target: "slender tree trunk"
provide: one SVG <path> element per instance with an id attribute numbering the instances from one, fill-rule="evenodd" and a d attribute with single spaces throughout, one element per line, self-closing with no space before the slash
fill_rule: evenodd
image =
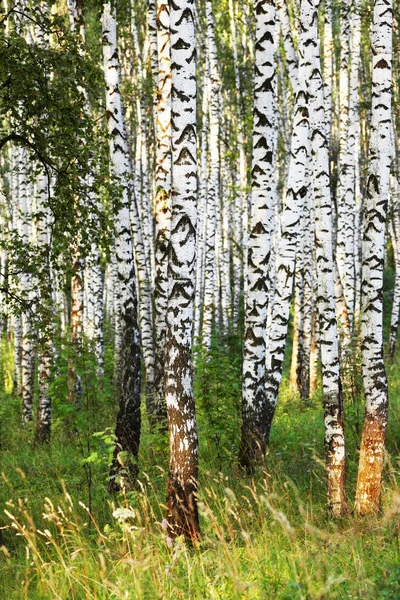
<path id="1" fill-rule="evenodd" d="M 130 201 L 128 183 L 129 168 L 127 153 L 127 146 L 121 99 L 119 91 L 119 69 L 115 12 L 107 2 L 103 7 L 102 23 L 104 68 L 106 89 L 106 103 L 110 141 L 110 153 L 112 174 L 121 188 L 121 196 L 119 200 L 119 207 L 115 220 L 115 251 L 118 280 L 119 319 L 121 328 L 121 338 L 119 362 L 119 379 L 118 383 L 119 405 L 116 427 L 116 444 L 110 474 L 109 490 L 120 489 L 119 474 L 129 486 L 135 478 L 137 471 L 136 463 L 139 449 L 141 420 L 140 416 L 141 370 L 140 339 L 138 321 L 138 306 L 129 211 Z M 120 450 L 128 453 L 128 460 L 121 459 Z"/>
<path id="2" fill-rule="evenodd" d="M 350 145 L 349 81 L 350 35 L 349 0 L 345 0 L 341 5 L 341 53 L 340 76 L 339 147 L 339 176 L 337 192 L 337 227 L 336 260 L 343 293 L 343 309 L 340 316 L 344 349 L 349 345 L 353 325 L 354 305 L 354 178 L 353 149 Z M 344 321 L 348 320 L 348 324 Z"/>
<path id="3" fill-rule="evenodd" d="M 225 335 L 228 335 L 232 328 L 232 300 L 231 277 L 231 260 L 230 243 L 232 236 L 232 224 L 231 220 L 232 210 L 232 204 L 229 200 L 228 178 L 229 170 L 225 160 L 226 148 L 222 140 L 224 132 L 222 122 L 222 134 L 220 137 L 220 176 L 222 211 L 222 231 L 221 280 L 222 302 L 222 308 L 224 328 Z M 222 99 L 219 103 L 222 104 Z"/>
<path id="4" fill-rule="evenodd" d="M 13 389 L 16 394 L 21 395 L 21 358 L 22 340 L 21 315 L 14 315 L 13 320 L 13 331 L 14 353 L 14 362 L 13 385 Z"/>
<path id="5" fill-rule="evenodd" d="M 319 354 L 319 350 L 317 326 L 318 314 L 316 308 L 313 313 L 312 320 L 311 340 L 310 345 L 310 397 L 312 398 L 316 391 L 318 383 L 318 374 Z"/>
<path id="6" fill-rule="evenodd" d="M 170 453 L 167 499 L 167 526 L 170 539 L 182 534 L 193 541 L 199 538 L 199 524 L 197 506 L 198 466 L 198 442 L 194 399 L 193 392 L 191 356 L 196 254 L 197 188 L 196 72 L 194 0 L 180 0 L 170 5 L 171 33 L 172 107 L 172 215 L 168 273 L 170 280 L 167 319 L 168 326 L 166 351 L 165 384 Z"/>
<path id="7" fill-rule="evenodd" d="M 325 106 L 325 111 L 327 126 L 327 133 L 329 141 L 331 140 L 332 114 L 333 107 L 332 94 L 333 72 L 333 50 L 334 52 L 332 25 L 332 0 L 325 0 L 324 27 L 323 61 L 324 98 Z"/>
<path id="8" fill-rule="evenodd" d="M 197 247 L 196 274 L 194 330 L 194 342 L 199 345 L 202 321 L 202 317 L 204 302 L 204 282 L 205 260 L 206 235 L 207 217 L 207 177 L 209 126 L 209 112 L 208 108 L 210 95 L 209 76 L 209 63 L 208 58 L 206 55 L 203 82 L 202 118 L 200 174 L 198 194 L 198 212 Z M 195 353 L 194 360 L 197 360 L 197 353 Z"/>
<path id="9" fill-rule="evenodd" d="M 384 252 L 386 215 L 389 192 L 391 143 L 392 55 L 392 23 L 393 7 L 392 0 L 376 0 L 374 4 L 374 12 L 372 38 L 372 92 L 370 154 L 369 172 L 364 201 L 362 279 L 362 328 L 361 332 L 362 370 L 365 398 L 365 412 L 362 432 L 355 504 L 356 513 L 364 514 L 377 512 L 379 508 L 389 401 L 387 380 L 383 358 L 382 313 Z"/>
<path id="10" fill-rule="evenodd" d="M 239 312 L 241 300 L 243 297 L 243 266 L 246 253 L 248 229 L 248 213 L 247 184 L 247 167 L 245 147 L 245 136 L 244 134 L 242 86 L 239 69 L 237 38 L 233 0 L 229 0 L 229 7 L 231 34 L 234 62 L 235 84 L 237 99 L 237 139 L 239 156 L 238 175 L 238 184 L 235 211 L 235 239 L 233 265 L 234 281 L 233 312 L 233 324 L 236 330 L 239 326 Z"/>
<path id="11" fill-rule="evenodd" d="M 296 267 L 294 281 L 293 326 L 292 347 L 292 352 L 289 379 L 290 387 L 293 392 L 300 392 L 300 387 L 299 377 L 300 371 L 300 355 L 302 350 L 303 336 L 304 308 L 304 287 L 303 264 L 303 252 L 304 230 L 301 226 L 301 233 L 300 246 L 296 258 Z"/>
<path id="12" fill-rule="evenodd" d="M 215 290 L 217 282 L 216 263 L 216 215 L 218 208 L 219 196 L 219 89 L 218 60 L 214 34 L 214 21 L 211 0 L 207 0 L 206 4 L 207 18 L 207 34 L 210 81 L 210 108 L 209 131 L 209 153 L 210 157 L 207 186 L 207 213 L 205 247 L 205 265 L 204 274 L 205 282 L 203 312 L 203 326 L 202 335 L 203 347 L 207 350 L 211 350 L 212 334 L 212 327 L 214 322 L 216 301 Z"/>
<path id="13" fill-rule="evenodd" d="M 26 309 L 21 315 L 21 387 L 22 409 L 22 419 L 24 423 L 28 422 L 33 420 L 33 395 L 34 373 L 34 354 L 33 331 L 31 321 L 31 315 Z M 28 247 L 30 240 L 32 207 L 28 202 L 28 196 L 29 192 L 27 152 L 25 148 L 19 148 L 19 183 L 18 187 L 19 203 L 20 239 L 22 244 Z M 32 294 L 32 275 L 24 271 L 20 277 L 20 291 L 25 301 L 29 300 Z"/>
<path id="14" fill-rule="evenodd" d="M 50 389 L 52 358 L 54 354 L 54 343 L 50 338 L 54 332 L 54 323 L 50 321 L 44 331 L 39 330 L 38 339 L 38 408 L 36 422 L 35 442 L 39 444 L 50 442 L 52 405 L 51 402 Z M 49 316 L 53 312 L 52 289 L 49 254 L 50 250 L 48 236 L 48 211 L 46 205 L 49 189 L 46 175 L 42 170 L 37 179 L 37 197 L 36 239 L 38 251 L 41 261 L 40 281 L 39 286 L 40 300 L 42 307 L 49 308 Z"/>
<path id="15" fill-rule="evenodd" d="M 312 329 L 312 322 L 314 309 L 313 294 L 313 285 L 312 266 L 314 233 L 315 227 L 314 210 L 309 201 L 311 193 L 305 199 L 305 205 L 303 215 L 302 271 L 301 269 L 302 283 L 302 301 L 301 308 L 302 312 L 301 335 L 298 351 L 297 363 L 296 380 L 298 390 L 303 401 L 307 401 L 310 396 L 310 360 Z"/>
<path id="16" fill-rule="evenodd" d="M 97 244 L 92 243 L 89 254 L 85 262 L 85 271 L 84 278 L 86 289 L 86 302 L 88 318 L 85 332 L 89 339 L 93 341 L 93 347 L 98 367 L 98 374 L 102 375 L 104 364 L 104 310 L 103 287 L 103 278 L 101 266 L 101 256 Z"/>
<path id="17" fill-rule="evenodd" d="M 168 297 L 168 247 L 170 235 L 171 205 L 171 75 L 170 52 L 170 24 L 169 3 L 163 0 L 159 0 L 157 4 L 157 34 L 159 71 L 156 128 L 156 158 L 155 181 L 156 188 L 155 209 L 155 278 L 154 301 L 155 363 L 154 406 L 154 423 L 166 427 L 166 414 L 164 381 L 165 347 L 167 332 L 167 325 L 166 320 Z"/>
<path id="18" fill-rule="evenodd" d="M 353 0 L 350 22 L 351 26 L 350 49 L 350 56 L 351 60 L 350 69 L 350 78 L 349 117 L 349 129 L 348 150 L 351 161 L 351 168 L 349 174 L 349 189 L 352 193 L 352 198 L 354 221 L 353 233 L 354 237 L 352 246 L 354 254 L 353 262 L 354 266 L 354 312 L 353 327 L 358 323 L 360 308 L 361 267 L 360 250 L 360 227 L 361 205 L 360 182 L 360 108 L 359 93 L 361 34 L 361 0 Z"/>
<path id="19" fill-rule="evenodd" d="M 395 279 L 393 293 L 393 298 L 388 346 L 388 353 L 389 361 L 393 362 L 395 354 L 398 334 L 398 329 L 400 314 L 400 252 L 397 250 L 397 257 L 395 254 Z M 393 182 L 391 196 L 393 229 L 397 234 L 397 239 L 400 240 L 400 234 L 399 193 L 399 187 L 397 177 L 397 173 L 392 178 Z"/>
<path id="20" fill-rule="evenodd" d="M 309 85 L 312 162 L 316 228 L 315 235 L 318 299 L 319 330 L 321 353 L 325 434 L 325 438 L 328 485 L 328 507 L 333 517 L 339 517 L 348 511 L 345 492 L 345 451 L 343 401 L 339 365 L 338 331 L 335 313 L 334 294 L 334 272 L 332 234 L 332 209 L 329 164 L 329 149 L 324 107 L 324 89 L 322 75 L 320 68 L 320 56 L 317 23 L 317 3 L 312 0 L 309 4 L 313 4 L 312 26 L 309 33 L 310 42 L 314 45 L 314 57 L 313 70 Z"/>
<path id="21" fill-rule="evenodd" d="M 21 387 L 22 409 L 22 420 L 24 424 L 33 420 L 33 386 L 34 382 L 33 359 L 33 348 L 32 331 L 29 317 L 26 313 L 21 316 L 22 330 L 21 359 Z"/>
<path id="22" fill-rule="evenodd" d="M 76 370 L 82 356 L 82 346 L 84 303 L 84 284 L 83 279 L 84 267 L 82 263 L 81 252 L 79 241 L 74 253 L 71 280 L 71 292 L 70 329 L 70 355 L 68 361 L 68 390 L 69 402 L 80 409 L 82 398 L 82 380 L 81 375 Z"/>
<path id="23" fill-rule="evenodd" d="M 276 0 L 276 5 L 284 43 L 286 63 L 293 91 L 295 93 L 297 89 L 298 61 L 294 45 L 291 27 L 289 19 L 287 3 L 286 0 Z"/>
<path id="24" fill-rule="evenodd" d="M 274 51 L 275 47 L 275 5 L 273 0 L 256 0 L 254 7 L 256 19 L 256 59 L 254 89 L 254 121 L 253 144 L 252 185 L 252 209 L 246 271 L 247 278 L 245 312 L 245 331 L 243 351 L 242 420 L 240 459 L 242 466 L 248 470 L 252 470 L 255 464 L 263 462 L 268 437 L 266 413 L 268 409 L 265 393 L 265 364 L 266 358 L 265 337 L 268 303 L 268 273 L 274 222 L 274 210 L 276 199 L 276 186 L 274 175 L 276 144 L 276 128 L 275 115 L 276 107 L 275 88 L 276 84 Z"/>

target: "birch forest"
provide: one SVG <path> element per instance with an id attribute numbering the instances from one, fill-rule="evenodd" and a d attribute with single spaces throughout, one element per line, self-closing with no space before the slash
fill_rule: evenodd
<path id="1" fill-rule="evenodd" d="M 0 0 L 0 587 L 6 600 L 167 599 L 331 600 L 400 598 L 400 354 L 397 350 L 400 307 L 400 0 Z"/>

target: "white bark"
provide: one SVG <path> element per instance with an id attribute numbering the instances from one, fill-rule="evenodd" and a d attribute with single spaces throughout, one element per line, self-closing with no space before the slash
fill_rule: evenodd
<path id="1" fill-rule="evenodd" d="M 341 5 L 341 51 L 340 74 L 339 129 L 339 177 L 337 193 L 337 225 L 336 258 L 340 280 L 343 290 L 343 297 L 345 308 L 342 315 L 347 315 L 351 335 L 353 325 L 354 305 L 354 216 L 355 209 L 354 202 L 354 169 L 352 148 L 350 144 L 349 81 L 350 41 L 350 21 L 349 14 L 350 4 L 349 0 L 345 0 Z M 347 330 L 347 325 L 341 317 L 342 334 Z M 342 339 L 346 347 L 350 341 L 347 335 Z"/>
<path id="2" fill-rule="evenodd" d="M 332 113 L 333 106 L 332 97 L 333 71 L 333 43 L 332 20 L 332 0 L 325 0 L 324 27 L 323 61 L 324 96 L 328 138 L 330 141 L 331 135 Z"/>
<path id="3" fill-rule="evenodd" d="M 165 347 L 167 331 L 166 319 L 168 296 L 168 247 L 170 235 L 171 203 L 171 73 L 170 50 L 170 24 L 169 3 L 162 0 L 157 1 L 157 29 L 158 61 L 159 67 L 156 122 L 156 156 L 155 179 L 156 194 L 155 201 L 155 271 L 154 304 L 155 366 L 154 413 L 156 422 L 165 422 L 166 415 L 164 384 Z"/>
<path id="4" fill-rule="evenodd" d="M 21 327 L 22 331 L 21 350 L 21 386 L 22 408 L 22 419 L 24 423 L 33 420 L 33 404 L 34 360 L 33 331 L 31 324 L 31 316 L 28 311 L 24 311 L 21 316 Z M 25 148 L 21 147 L 18 154 L 19 158 L 19 162 L 18 166 L 19 172 L 18 194 L 19 198 L 19 219 L 20 241 L 27 249 L 30 241 L 31 227 L 31 197 L 28 201 L 28 195 L 30 188 L 28 180 L 28 173 L 27 152 Z M 29 303 L 32 293 L 32 277 L 28 272 L 23 272 L 19 279 L 20 292 L 24 301 Z"/>
<path id="5" fill-rule="evenodd" d="M 119 403 L 120 409 L 117 417 L 116 432 L 117 441 L 121 449 L 130 452 L 135 462 L 138 454 L 140 438 L 140 411 L 141 377 L 140 342 L 137 312 L 138 308 L 129 211 L 130 200 L 129 193 L 129 177 L 130 171 L 128 162 L 126 137 L 121 99 L 119 89 L 119 68 L 116 32 L 115 10 L 108 4 L 104 4 L 102 19 L 104 71 L 106 90 L 106 103 L 110 144 L 111 171 L 121 189 L 121 197 L 118 211 L 115 217 L 115 252 L 118 276 L 119 316 L 121 328 L 121 340 L 119 378 Z M 121 466 L 118 460 L 118 447 L 116 446 L 114 459 L 111 469 L 110 489 L 114 489 L 119 487 L 116 477 L 119 473 Z M 135 465 L 128 461 L 128 473 L 132 480 L 136 474 Z"/>
<path id="6" fill-rule="evenodd" d="M 381 476 L 383 465 L 389 401 L 387 380 L 383 358 L 383 337 L 382 314 L 384 248 L 385 244 L 385 225 L 389 191 L 391 147 L 392 53 L 392 28 L 393 6 L 392 0 L 375 0 L 372 39 L 372 86 L 371 133 L 369 146 L 370 158 L 369 172 L 364 199 L 362 263 L 362 328 L 361 333 L 362 369 L 365 398 L 365 411 L 361 443 L 355 506 L 357 512 L 363 514 L 379 511 Z"/>
<path id="7" fill-rule="evenodd" d="M 276 200 L 275 166 L 276 140 L 276 113 L 275 39 L 275 6 L 272 0 L 258 0 L 255 4 L 256 26 L 256 58 L 254 88 L 254 117 L 252 179 L 252 205 L 246 269 L 247 282 L 245 308 L 245 329 L 243 355 L 242 412 L 243 419 L 240 458 L 242 465 L 248 469 L 253 468 L 253 462 L 262 462 L 269 432 L 264 427 L 269 422 L 264 418 L 267 407 L 265 393 L 265 364 L 266 358 L 265 337 L 268 303 L 268 279 L 269 263 L 274 225 L 274 211 Z"/>
<path id="8" fill-rule="evenodd" d="M 200 157 L 200 170 L 197 211 L 198 215 L 197 241 L 196 280 L 195 294 L 194 337 L 195 344 L 200 343 L 200 336 L 204 298 L 204 281 L 205 259 L 206 232 L 207 220 L 207 175 L 208 153 L 209 127 L 209 112 L 208 107 L 210 94 L 209 77 L 209 62 L 206 56 L 205 63 L 203 82 L 202 123 Z M 197 357 L 197 352 L 194 356 L 195 361 Z"/>
<path id="9" fill-rule="evenodd" d="M 354 289 L 354 308 L 353 327 L 359 319 L 361 282 L 361 260 L 360 253 L 361 249 L 360 230 L 361 203 L 360 180 L 360 112 L 359 91 L 361 48 L 361 0 L 353 0 L 350 22 L 351 27 L 350 48 L 350 72 L 349 111 L 348 150 L 351 166 L 349 173 L 349 189 L 352 193 L 352 198 L 349 197 L 349 207 L 351 203 L 354 216 L 353 239 Z"/>
<path id="10" fill-rule="evenodd" d="M 197 510 L 198 444 L 192 377 L 191 357 L 196 254 L 197 186 L 196 75 L 195 32 L 194 19 L 194 0 L 180 0 L 170 5 L 171 33 L 172 107 L 172 215 L 168 273 L 170 281 L 167 318 L 168 325 L 165 376 L 170 455 L 167 500 L 167 514 L 168 530 L 171 537 L 183 534 L 192 539 L 198 538 L 199 525 Z"/>
<path id="11" fill-rule="evenodd" d="M 211 0 L 207 0 L 206 6 L 207 16 L 207 32 L 210 85 L 209 147 L 209 154 L 210 158 L 207 185 L 207 215 L 205 245 L 205 257 L 204 276 L 205 280 L 203 314 L 203 326 L 202 335 L 203 347 L 207 350 L 211 350 L 212 328 L 214 320 L 216 303 L 215 290 L 218 282 L 216 268 L 216 212 L 220 201 L 219 196 L 219 121 L 220 117 L 219 98 L 219 89 L 220 83 L 218 71 L 218 60 L 214 34 L 214 21 Z"/>
<path id="12" fill-rule="evenodd" d="M 326 452 L 328 485 L 328 505 L 333 517 L 343 515 L 347 510 L 345 491 L 345 451 L 343 401 L 341 389 L 339 362 L 338 331 L 335 313 L 334 294 L 334 273 L 332 233 L 333 223 L 330 182 L 328 133 L 324 107 L 324 88 L 320 66 L 320 56 L 317 23 L 317 15 L 316 2 L 314 6 L 314 16 L 310 39 L 315 47 L 314 54 L 313 72 L 310 81 L 310 121 L 311 125 L 313 184 L 316 223 L 315 236 L 318 297 L 319 337 L 321 353 Z"/>
<path id="13" fill-rule="evenodd" d="M 229 7 L 231 34 L 234 62 L 235 86 L 237 97 L 237 112 L 236 123 L 238 150 L 239 155 L 238 162 L 238 183 L 236 200 L 235 205 L 235 232 L 233 265 L 234 277 L 233 320 L 234 327 L 237 328 L 239 324 L 239 309 L 243 293 L 243 287 L 244 283 L 243 272 L 244 259 L 246 253 L 248 230 L 248 218 L 247 175 L 247 167 L 242 104 L 243 100 L 238 58 L 236 24 L 233 0 L 229 0 Z"/>
<path id="14" fill-rule="evenodd" d="M 50 442 L 52 405 L 51 401 L 50 388 L 52 360 L 54 355 L 54 342 L 49 338 L 55 330 L 55 323 L 51 321 L 47 325 L 47 330 L 38 332 L 38 408 L 37 413 L 35 439 L 37 443 Z M 41 267 L 39 291 L 42 306 L 53 312 L 53 286 L 50 269 L 50 241 L 48 233 L 48 227 L 49 221 L 47 203 L 49 192 L 49 182 L 46 174 L 42 169 L 37 178 L 36 201 L 36 243 L 41 262 Z"/>
<path id="15" fill-rule="evenodd" d="M 393 293 L 393 298 L 391 314 L 390 329 L 388 345 L 388 356 L 390 361 L 393 361 L 395 354 L 397 341 L 400 312 L 400 252 L 397 250 L 397 256 L 395 256 L 395 279 Z M 398 240 L 400 239 L 399 186 L 396 173 L 392 178 L 391 198 L 393 227 Z"/>
<path id="16" fill-rule="evenodd" d="M 276 0 L 276 6 L 278 15 L 282 33 L 284 44 L 286 63 L 293 91 L 296 92 L 298 81 L 297 82 L 298 69 L 298 61 L 294 45 L 291 27 L 288 13 L 288 9 L 286 0 Z"/>

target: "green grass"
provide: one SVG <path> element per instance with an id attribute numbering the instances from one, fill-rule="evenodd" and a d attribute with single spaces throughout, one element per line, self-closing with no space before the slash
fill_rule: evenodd
<path id="1" fill-rule="evenodd" d="M 84 409 L 72 426 L 65 401 L 65 374 L 63 370 L 55 390 L 54 429 L 51 446 L 44 448 L 33 447 L 33 428 L 20 426 L 20 402 L 6 390 L 1 394 L 1 521 L 5 546 L 0 554 L 0 588 L 5 599 L 164 599 L 299 599 L 400 598 L 400 510 L 398 434 L 400 430 L 400 364 L 390 368 L 391 410 L 381 516 L 361 519 L 351 516 L 334 523 L 326 514 L 323 426 L 320 395 L 305 407 L 290 391 L 284 379 L 264 471 L 253 478 L 244 478 L 237 467 L 240 397 L 239 378 L 240 360 L 216 347 L 211 361 L 200 364 L 196 385 L 199 418 L 200 452 L 200 477 L 199 500 L 202 540 L 198 547 L 192 549 L 179 540 L 172 550 L 166 546 L 163 520 L 167 467 L 167 440 L 149 434 L 145 418 L 140 463 L 140 477 L 136 490 L 113 498 L 106 493 L 107 467 L 115 409 L 111 385 L 99 386 L 89 359 L 85 364 L 87 394 Z M 357 467 L 357 432 L 349 405 L 347 423 L 349 500 L 353 502 Z M 3 352 L 3 374 L 10 371 L 11 358 L 5 345 Z M 91 504 L 92 518 L 87 512 Z"/>

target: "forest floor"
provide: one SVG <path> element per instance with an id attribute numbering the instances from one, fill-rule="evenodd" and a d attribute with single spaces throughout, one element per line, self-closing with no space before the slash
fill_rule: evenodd
<path id="1" fill-rule="evenodd" d="M 83 367 L 85 396 L 78 415 L 66 402 L 66 362 L 62 363 L 60 373 L 53 390 L 54 401 L 52 444 L 43 448 L 33 446 L 33 426 L 20 427 L 20 400 L 10 393 L 12 364 L 11 352 L 4 345 L 2 374 L 6 384 L 1 399 L 1 481 L 0 498 L 3 547 L 0 553 L 0 589 L 4 599 L 54 600 L 103 599 L 284 599 L 288 600 L 400 598 L 400 360 L 389 369 L 391 408 L 383 488 L 381 515 L 362 519 L 352 515 L 335 522 L 327 516 L 326 501 L 321 392 L 306 405 L 283 383 L 264 471 L 252 478 L 244 477 L 237 466 L 240 419 L 239 353 L 215 348 L 210 361 L 200 366 L 196 382 L 200 446 L 200 476 L 199 501 L 202 542 L 194 549 L 179 541 L 169 550 L 162 527 L 167 473 L 167 443 L 164 437 L 149 433 L 144 415 L 139 478 L 136 490 L 111 498 L 107 493 L 107 475 L 116 407 L 109 375 L 101 385 L 89 360 Z M 358 460 L 357 446 L 363 409 L 360 398 L 346 398 L 346 420 L 349 506 L 353 504 Z M 359 366 L 355 363 L 352 374 L 359 379 Z"/>

